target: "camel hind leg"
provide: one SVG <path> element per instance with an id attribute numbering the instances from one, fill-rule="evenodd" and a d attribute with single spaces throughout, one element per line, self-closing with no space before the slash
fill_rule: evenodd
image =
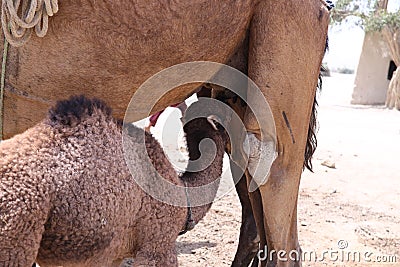
<path id="1" fill-rule="evenodd" d="M 259 232 L 265 232 L 268 253 L 262 261 L 260 266 L 301 266 L 301 261 L 297 256 L 300 252 L 297 233 L 297 199 L 301 173 L 303 169 L 305 158 L 305 151 L 310 119 L 321 63 L 325 48 L 329 18 L 327 8 L 319 1 L 307 0 L 303 1 L 288 0 L 284 1 L 265 1 L 260 3 L 251 23 L 249 51 L 249 76 L 259 87 L 270 105 L 274 118 L 276 126 L 277 143 L 276 148 L 278 155 L 272 166 L 268 180 L 259 187 L 261 198 L 258 204 L 263 209 L 256 212 L 263 215 L 263 220 L 258 222 Z M 260 141 L 261 129 L 252 113 L 248 113 L 245 120 L 247 130 L 255 135 L 260 145 L 267 147 L 266 143 Z M 249 104 L 257 102 L 249 91 L 248 96 Z M 261 182 L 263 177 L 249 177 Z M 255 107 L 261 109 L 264 107 Z"/>

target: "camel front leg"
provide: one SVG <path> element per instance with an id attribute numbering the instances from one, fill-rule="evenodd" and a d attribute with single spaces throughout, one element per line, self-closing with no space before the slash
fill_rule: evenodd
<path id="1" fill-rule="evenodd" d="M 177 256 L 175 248 L 175 243 L 171 244 L 164 244 L 161 246 L 155 246 L 152 244 L 147 244 L 140 249 L 137 253 L 135 258 L 133 262 L 133 267 L 177 267 L 178 263 Z M 148 242 L 161 242 L 163 241 L 157 240 L 152 240 Z"/>
<path id="2" fill-rule="evenodd" d="M 242 176 L 242 172 L 240 168 L 232 161 L 230 163 L 232 174 L 234 177 L 234 181 L 240 180 L 236 183 L 235 187 L 238 194 L 242 209 L 242 220 L 240 230 L 239 242 L 236 254 L 233 262 L 231 266 L 234 267 L 248 266 L 253 259 L 256 255 L 258 251 L 259 245 L 259 237 L 257 231 L 255 219 L 253 215 L 252 207 L 250 199 L 245 175 Z M 240 177 L 235 177 L 236 173 L 240 175 Z"/>
<path id="3" fill-rule="evenodd" d="M 256 117 L 252 112 L 247 113 L 245 120 L 246 127 L 250 133 L 251 145 L 265 152 L 275 148 L 277 156 L 267 177 L 251 177 L 253 174 L 260 176 L 260 172 L 253 170 L 258 168 L 254 162 L 259 157 L 262 161 L 265 153 L 250 155 L 248 178 L 252 181 L 257 181 L 261 196 L 259 200 L 253 198 L 254 206 L 260 207 L 256 212 L 263 217 L 263 221 L 258 221 L 258 226 L 265 235 L 268 251 L 267 255 L 261 254 L 261 266 L 302 266 L 298 256 L 300 251 L 297 233 L 297 199 L 301 173 L 303 169 L 310 117 L 322 59 L 324 54 L 329 16 L 326 8 L 321 1 L 309 0 L 302 1 L 292 0 L 285 1 L 265 1 L 260 3 L 253 19 L 250 33 L 249 62 L 249 76 L 259 87 L 270 106 L 275 121 L 277 141 L 276 146 L 272 146 L 262 135 L 265 131 L 257 121 Z M 250 107 L 261 110 L 265 107 L 256 106 L 257 101 L 251 91 L 248 91 L 248 103 Z M 262 166 L 268 171 L 270 166 Z"/>
<path id="4" fill-rule="evenodd" d="M 265 237 L 264 239 L 265 234 L 257 228 L 257 222 L 263 219 L 258 213 L 256 217 L 253 214 L 254 209 L 258 209 L 256 203 L 260 203 L 260 193 L 258 189 L 253 192 L 249 192 L 247 184 L 246 177 L 243 173 L 242 168 L 234 162 L 235 156 L 232 156 L 230 163 L 231 171 L 237 193 L 241 204 L 242 212 L 242 217 L 238 247 L 233 261 L 231 266 L 234 267 L 248 266 L 252 262 L 252 266 L 256 267 L 258 264 L 258 258 L 256 257 L 260 242 L 260 233 L 262 237 L 261 243 L 266 244 Z M 231 107 L 239 117 L 241 121 L 243 121 L 247 108 L 243 101 L 237 97 L 233 97 L 225 100 L 225 103 Z M 225 94 L 227 90 L 221 87 L 219 91 L 213 90 L 213 97 L 219 99 L 225 99 Z M 231 131 L 237 133 L 243 130 L 241 126 L 231 121 Z M 234 144 L 228 144 L 226 151 L 228 154 L 232 155 L 231 145 L 236 145 Z M 240 69 L 244 72 L 244 66 Z M 233 136 L 230 138 L 238 138 L 237 136 Z M 248 59 L 242 59 L 242 62 Z M 237 139 L 236 141 L 240 143 Z"/>

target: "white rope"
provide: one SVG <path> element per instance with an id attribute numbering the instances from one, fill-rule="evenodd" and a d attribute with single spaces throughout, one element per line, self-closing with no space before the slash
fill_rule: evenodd
<path id="1" fill-rule="evenodd" d="M 0 143 L 3 138 L 3 133 L 4 117 L 3 119 L 4 111 L 4 95 L 6 67 L 7 58 L 8 52 L 8 48 L 9 44 L 7 40 L 5 38 L 4 40 L 4 44 L 2 62 L 2 67 L 0 85 Z"/>
<path id="2" fill-rule="evenodd" d="M 33 28 L 35 28 L 36 35 L 43 38 L 46 34 L 48 29 L 48 17 L 53 15 L 58 12 L 58 0 L 3 0 L 1 10 L 1 21 L 4 34 L 7 40 L 12 46 L 19 47 L 25 44 L 29 39 L 32 33 Z"/>

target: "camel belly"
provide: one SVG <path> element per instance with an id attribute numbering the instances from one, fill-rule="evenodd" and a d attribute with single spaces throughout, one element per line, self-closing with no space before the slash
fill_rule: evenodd
<path id="1" fill-rule="evenodd" d="M 245 36 L 251 17 L 254 1 L 219 1 L 215 0 L 179 1 L 144 0 L 130 1 L 65 1 L 60 4 L 60 11 L 50 21 L 48 34 L 43 38 L 34 37 L 21 49 L 12 48 L 10 52 L 4 108 L 4 134 L 7 138 L 24 130 L 43 118 L 48 107 L 57 100 L 80 94 L 103 99 L 113 108 L 115 117 L 123 118 L 127 106 L 132 96 L 142 83 L 157 72 L 176 64 L 192 61 L 203 61 L 226 62 Z M 199 84 L 191 84 L 171 90 L 166 97 L 160 100 L 154 111 L 163 109 L 169 105 L 181 102 L 198 88 Z M 147 100 L 137 104 L 145 106 L 155 103 L 150 90 Z"/>

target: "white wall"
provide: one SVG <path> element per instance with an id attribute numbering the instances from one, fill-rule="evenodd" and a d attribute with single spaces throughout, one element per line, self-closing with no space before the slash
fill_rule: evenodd
<path id="1" fill-rule="evenodd" d="M 369 104 L 373 105 L 380 104 L 384 104 L 386 99 L 386 94 L 389 83 L 387 78 L 389 63 L 391 59 L 389 55 L 387 46 L 382 37 L 379 33 L 367 33 L 364 40 L 363 51 L 361 55 L 358 68 L 356 74 L 354 89 L 351 104 Z"/>

